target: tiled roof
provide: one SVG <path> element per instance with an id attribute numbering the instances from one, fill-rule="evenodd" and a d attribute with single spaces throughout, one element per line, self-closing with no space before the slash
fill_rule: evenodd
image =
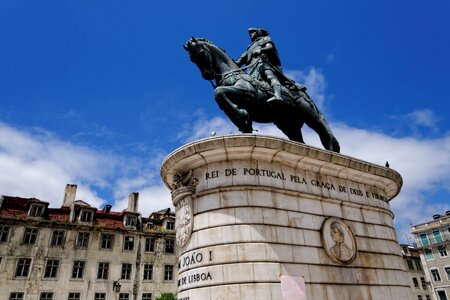
<path id="1" fill-rule="evenodd" d="M 28 212 L 30 204 L 35 203 L 41 203 L 48 206 L 48 203 L 34 198 L 23 198 L 19 197 L 3 196 L 3 201 L 0 208 L 0 218 L 7 219 L 24 220 L 28 220 Z M 104 209 L 100 210 L 95 210 L 93 226 L 96 226 L 108 229 L 127 229 L 124 225 L 123 219 L 126 211 L 115 212 L 111 211 L 107 212 Z M 45 221 L 68 222 L 73 224 L 70 220 L 71 208 L 66 206 L 59 208 L 46 208 L 43 216 L 41 220 Z M 75 207 L 85 207 L 94 208 L 85 202 L 80 200 L 74 201 Z M 157 213 L 159 214 L 164 212 L 167 213 L 167 210 L 162 210 Z M 147 220 L 145 217 L 143 220 Z"/>

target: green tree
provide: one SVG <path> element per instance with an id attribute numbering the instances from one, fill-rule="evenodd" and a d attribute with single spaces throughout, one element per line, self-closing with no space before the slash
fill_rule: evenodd
<path id="1" fill-rule="evenodd" d="M 155 300 L 177 300 L 176 297 L 176 295 L 171 293 L 163 293 L 159 295 Z"/>

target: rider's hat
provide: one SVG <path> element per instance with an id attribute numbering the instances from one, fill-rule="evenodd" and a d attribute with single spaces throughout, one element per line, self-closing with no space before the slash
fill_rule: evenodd
<path id="1" fill-rule="evenodd" d="M 249 33 L 255 32 L 255 31 L 259 33 L 262 36 L 268 36 L 269 34 L 269 33 L 266 29 L 260 28 L 250 28 L 248 29 Z"/>

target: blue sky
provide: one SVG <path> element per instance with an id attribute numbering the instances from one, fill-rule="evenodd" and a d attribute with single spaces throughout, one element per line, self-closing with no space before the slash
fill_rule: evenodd
<path id="1" fill-rule="evenodd" d="M 268 29 L 278 49 L 285 72 L 307 86 L 313 98 L 323 111 L 341 143 L 343 153 L 383 165 L 386 160 L 403 176 L 405 183 L 401 195 L 391 202 L 400 238 L 405 240 L 410 223 L 417 223 L 449 209 L 450 145 L 449 94 L 447 90 L 450 80 L 450 4 L 447 0 L 425 1 L 260 1 L 256 2 L 224 1 L 34 1 L 2 0 L 0 4 L 0 167 L 0 194 L 39 198 L 59 207 L 65 183 L 79 184 L 78 197 L 100 207 L 108 201 L 121 210 L 129 193 L 135 191 L 142 193 L 140 207 L 144 214 L 170 205 L 170 197 L 158 177 L 161 160 L 170 152 L 188 141 L 207 136 L 213 129 L 220 134 L 237 132 L 217 106 L 209 82 L 203 80 L 182 46 L 192 36 L 205 37 L 225 49 L 230 56 L 238 58 L 249 43 L 247 27 L 262 27 Z M 283 136 L 273 126 L 263 125 L 258 127 L 261 133 Z M 316 136 L 307 130 L 305 137 L 307 143 L 319 146 Z"/>

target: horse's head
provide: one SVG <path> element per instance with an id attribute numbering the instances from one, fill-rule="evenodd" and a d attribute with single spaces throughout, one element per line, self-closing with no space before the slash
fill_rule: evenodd
<path id="1" fill-rule="evenodd" d="M 215 73 L 212 65 L 213 57 L 207 43 L 206 43 L 193 37 L 184 45 L 185 50 L 189 53 L 191 61 L 196 64 L 205 80 L 211 80 L 215 79 L 214 77 Z"/>

